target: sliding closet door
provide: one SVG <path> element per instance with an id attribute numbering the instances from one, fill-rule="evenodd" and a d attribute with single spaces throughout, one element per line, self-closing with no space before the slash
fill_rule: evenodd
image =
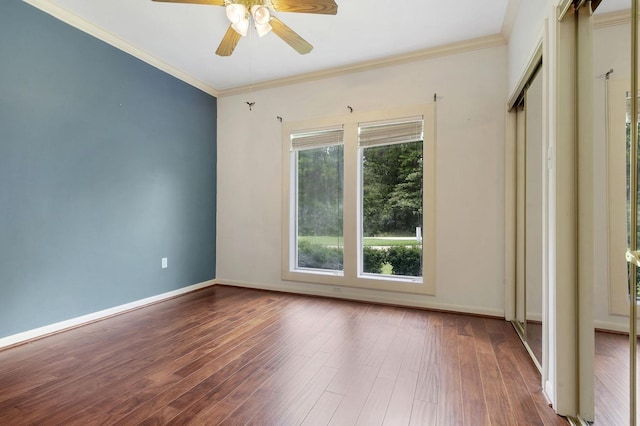
<path id="1" fill-rule="evenodd" d="M 552 117 L 552 145 L 553 167 L 550 176 L 551 206 L 550 219 L 551 223 L 550 246 L 554 247 L 550 259 L 549 315 L 551 324 L 550 351 L 553 362 L 553 371 L 550 375 L 551 387 L 555 392 L 553 396 L 554 407 L 558 413 L 583 421 L 594 421 L 594 329 L 593 306 L 594 280 L 594 212 L 593 101 L 592 96 L 593 86 L 591 1 L 563 1 L 559 8 L 558 19 L 555 25 L 555 41 L 554 64 L 551 71 L 556 78 L 552 102 L 556 107 Z"/>
<path id="2" fill-rule="evenodd" d="M 525 107 L 526 121 L 525 152 L 526 165 L 525 182 L 525 251 L 526 255 L 525 270 L 526 296 L 525 300 L 526 318 L 526 334 L 527 342 L 534 358 L 541 367 L 542 363 L 542 330 L 543 326 L 542 305 L 543 271 L 543 184 L 545 164 L 543 153 L 543 108 L 542 73 L 538 71 L 526 91 L 526 103 Z"/>
<path id="3" fill-rule="evenodd" d="M 513 323 L 529 353 L 541 371 L 543 362 L 543 316 L 542 312 L 543 264 L 543 244 L 544 238 L 543 219 L 544 193 L 543 189 L 545 162 L 543 154 L 543 105 L 542 62 L 534 67 L 513 111 L 516 123 L 516 235 L 515 319 Z"/>
<path id="4" fill-rule="evenodd" d="M 626 258 L 629 262 L 630 287 L 629 292 L 629 332 L 630 372 L 629 376 L 630 386 L 630 425 L 636 425 L 637 415 L 637 333 L 638 329 L 636 320 L 638 311 L 637 307 L 638 281 L 638 268 L 640 268 L 640 256 L 638 240 L 638 219 L 639 215 L 638 202 L 638 185 L 640 157 L 638 146 L 638 115 L 639 111 L 637 99 L 638 90 L 640 85 L 638 79 L 639 64 L 638 39 L 639 32 L 638 15 L 638 0 L 632 0 L 631 15 L 631 55 L 629 105 L 629 196 L 629 248 L 626 254 Z"/>

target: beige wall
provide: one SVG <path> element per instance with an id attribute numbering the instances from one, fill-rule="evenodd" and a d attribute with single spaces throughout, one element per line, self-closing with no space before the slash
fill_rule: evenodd
<path id="1" fill-rule="evenodd" d="M 508 93 L 512 94 L 521 80 L 524 76 L 528 63 L 534 52 L 538 43 L 542 38 L 544 26 L 544 20 L 552 14 L 555 6 L 560 0 L 511 0 L 518 2 L 518 9 L 509 41 L 508 46 L 508 78 L 507 83 L 508 89 Z"/>
<path id="2" fill-rule="evenodd" d="M 374 70 L 221 98 L 218 105 L 218 192 L 217 281 L 265 288 L 358 298 L 369 300 L 500 315 L 504 312 L 504 124 L 507 72 L 507 47 L 501 46 Z M 376 110 L 430 102 L 436 92 L 440 98 L 437 103 L 436 174 L 436 297 L 341 288 L 338 294 L 332 287 L 282 281 L 280 267 L 281 227 L 281 130 L 277 115 L 288 121 L 343 115 L 349 106 L 359 111 Z M 254 111 L 249 111 L 246 101 L 255 101 Z"/>

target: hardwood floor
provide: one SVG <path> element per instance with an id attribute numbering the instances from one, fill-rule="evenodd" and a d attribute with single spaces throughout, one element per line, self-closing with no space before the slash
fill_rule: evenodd
<path id="1" fill-rule="evenodd" d="M 0 352 L 0 424 L 15 425 L 163 424 L 288 425 L 563 425 L 568 423 L 549 408 L 541 392 L 538 373 L 509 323 L 492 319 L 216 286 L 53 336 Z"/>
<path id="2" fill-rule="evenodd" d="M 533 353 L 540 364 L 542 364 L 542 322 L 528 321 L 526 327 L 527 325 L 527 341 Z"/>
<path id="3" fill-rule="evenodd" d="M 626 425 L 630 424 L 629 417 L 629 336 L 625 335 L 602 332 L 596 332 L 595 339 L 595 426 L 611 426 Z M 640 365 L 640 347 L 638 347 L 638 365 Z M 640 393 L 636 404 L 640 408 Z M 636 418 L 640 424 L 640 412 Z"/>

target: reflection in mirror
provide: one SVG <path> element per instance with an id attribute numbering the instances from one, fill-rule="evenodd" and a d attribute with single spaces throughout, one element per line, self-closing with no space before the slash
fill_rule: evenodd
<path id="1" fill-rule="evenodd" d="M 542 90 L 542 73 L 538 72 L 531 82 L 527 90 L 525 112 L 526 116 L 525 149 L 526 164 L 525 193 L 526 206 L 525 211 L 525 251 L 526 255 L 525 264 L 525 295 L 526 322 L 525 326 L 527 342 L 538 363 L 542 364 L 542 296 L 543 274 L 543 187 L 545 162 L 543 153 Z"/>
<path id="2" fill-rule="evenodd" d="M 525 88 L 519 104 L 515 111 L 516 117 L 516 180 L 516 319 L 514 326 L 540 369 L 542 362 L 542 295 L 543 273 L 543 190 L 545 159 L 543 152 L 543 106 L 542 73 L 534 71 Z"/>
<path id="3" fill-rule="evenodd" d="M 631 16 L 629 0 L 606 0 L 600 5 L 594 16 L 593 36 L 594 150 L 594 179 L 596 230 L 596 241 L 601 241 L 596 246 L 594 271 L 595 279 L 594 306 L 596 325 L 600 330 L 596 331 L 595 348 L 595 423 L 629 424 L 630 405 L 629 338 L 604 331 L 628 331 L 629 299 L 629 276 L 625 253 L 630 244 L 629 235 L 629 184 L 631 109 L 630 81 L 631 77 Z"/>
<path id="4" fill-rule="evenodd" d="M 526 340 L 525 323 L 525 292 L 525 249 L 526 245 L 525 230 L 525 119 L 524 100 L 515 110 L 516 119 L 516 212 L 516 301 L 515 326 L 522 338 Z"/>
<path id="5" fill-rule="evenodd" d="M 627 238 L 626 247 L 631 247 L 631 184 L 630 180 L 632 163 L 637 165 L 636 159 L 631 159 L 631 131 L 632 127 L 631 104 L 631 95 L 628 90 L 625 95 L 626 102 L 625 115 L 625 166 L 626 174 L 625 178 L 626 188 L 626 234 Z M 640 222 L 636 216 L 636 247 L 640 247 Z M 631 280 L 629 280 L 627 294 L 631 300 Z M 640 282 L 640 268 L 636 268 L 637 281 Z M 640 120 L 636 119 L 635 124 L 636 132 L 640 131 L 638 124 Z M 627 273 L 630 277 L 631 269 L 631 265 L 627 263 Z M 640 291 L 640 287 L 637 288 L 635 296 L 637 302 Z M 640 196 L 636 196 L 637 206 L 640 207 Z M 636 103 L 638 106 L 638 101 L 640 96 L 636 96 Z M 636 185 L 636 190 L 640 189 L 640 185 Z M 637 132 L 638 139 L 640 142 L 640 136 Z M 640 172 L 635 175 L 640 177 Z M 639 207 L 636 211 L 640 211 Z"/>

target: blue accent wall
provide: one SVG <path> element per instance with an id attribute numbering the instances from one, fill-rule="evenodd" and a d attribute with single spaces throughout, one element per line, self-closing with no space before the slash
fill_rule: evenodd
<path id="1" fill-rule="evenodd" d="M 18 0 L 1 0 L 0 5 L 0 338 L 205 281 L 215 278 L 216 204 L 216 98 L 211 96 Z M 168 257 L 168 269 L 161 269 L 161 257 Z"/>

